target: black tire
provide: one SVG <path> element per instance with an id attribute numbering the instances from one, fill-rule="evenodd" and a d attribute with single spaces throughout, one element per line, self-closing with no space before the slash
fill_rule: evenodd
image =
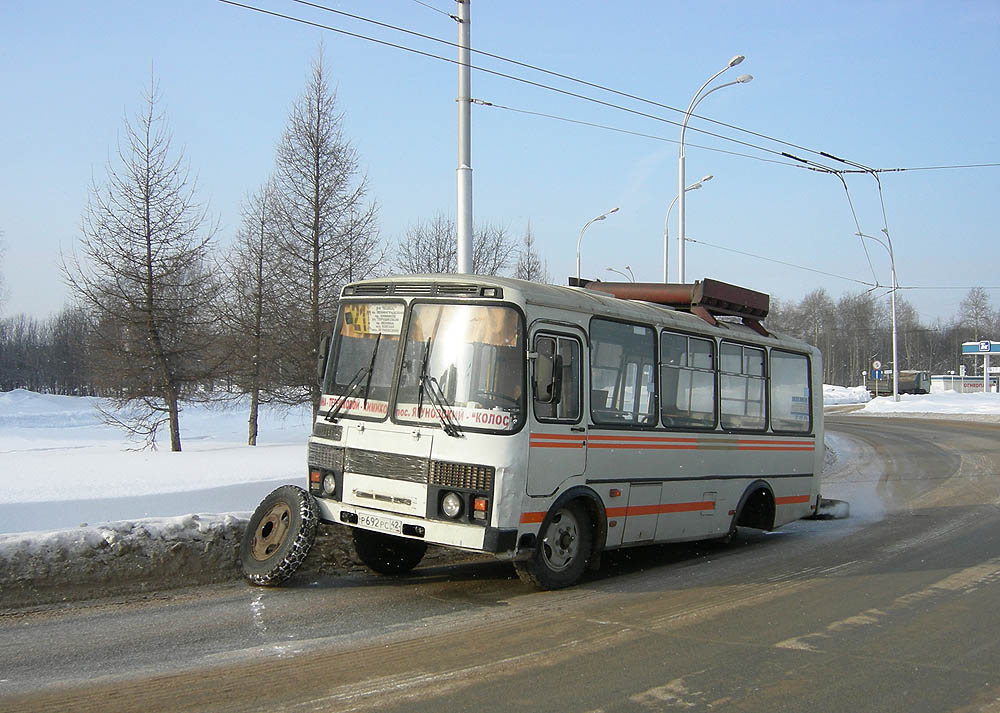
<path id="1" fill-rule="evenodd" d="M 399 575 L 409 572 L 422 560 L 427 548 L 426 542 L 420 540 L 400 537 L 384 533 L 357 528 L 353 528 L 353 538 L 356 553 L 361 562 L 374 572 L 386 575 Z"/>
<path id="2" fill-rule="evenodd" d="M 593 547 L 593 527 L 586 509 L 577 502 L 571 502 L 547 514 L 538 536 L 531 559 L 515 562 L 515 569 L 523 581 L 539 589 L 547 590 L 563 588 L 573 585 L 582 577 L 591 556 Z"/>
<path id="3" fill-rule="evenodd" d="M 305 559 L 316 537 L 319 519 L 318 509 L 314 499 L 308 492 L 296 486 L 286 485 L 274 490 L 260 503 L 250 520 L 241 542 L 240 553 L 241 568 L 246 579 L 253 584 L 263 586 L 276 586 L 291 576 Z"/>

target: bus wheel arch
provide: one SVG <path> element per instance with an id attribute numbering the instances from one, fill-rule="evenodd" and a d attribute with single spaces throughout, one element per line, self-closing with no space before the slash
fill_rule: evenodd
<path id="1" fill-rule="evenodd" d="M 521 537 L 521 546 L 531 550 L 529 558 L 515 561 L 515 568 L 523 581 L 541 589 L 556 589 L 566 587 L 576 583 L 586 570 L 598 568 L 601 545 L 606 539 L 607 525 L 605 509 L 598 495 L 588 488 L 580 486 L 571 489 L 561 495 L 549 508 L 536 537 Z"/>
<path id="2" fill-rule="evenodd" d="M 731 538 L 735 534 L 736 528 L 740 526 L 769 531 L 774 529 L 776 511 L 775 496 L 770 486 L 764 480 L 756 480 L 745 489 L 733 516 L 727 537 Z"/>

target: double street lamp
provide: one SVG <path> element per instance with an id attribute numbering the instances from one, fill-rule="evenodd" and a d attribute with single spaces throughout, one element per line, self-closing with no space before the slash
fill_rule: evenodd
<path id="1" fill-rule="evenodd" d="M 627 273 L 617 269 L 611 267 L 607 267 L 606 270 L 620 275 L 629 281 L 634 283 L 635 281 L 634 273 L 633 272 L 629 265 L 625 265 L 624 268 Z"/>
<path id="2" fill-rule="evenodd" d="M 885 234 L 886 242 L 876 237 L 861 233 L 856 233 L 857 236 L 871 240 L 881 245 L 889 253 L 891 272 L 891 305 L 892 339 L 893 389 L 893 400 L 899 402 L 899 390 L 898 385 L 899 369 L 897 341 L 896 298 L 897 284 L 893 249 L 889 232 L 885 227 L 880 230 Z"/>
<path id="3" fill-rule="evenodd" d="M 676 195 L 671 202 L 666 213 L 664 225 L 663 238 L 663 282 L 668 284 L 668 233 L 669 215 L 674 205 L 678 199 Z M 703 184 L 713 178 L 713 174 L 708 174 L 698 181 L 685 188 L 685 192 L 701 188 Z"/>
<path id="4" fill-rule="evenodd" d="M 584 233 L 592 223 L 603 220 L 612 214 L 618 211 L 620 207 L 616 207 L 592 219 L 585 224 L 581 230 L 578 239 L 576 250 L 576 277 L 579 282 L 581 275 L 581 244 Z"/>
<path id="5" fill-rule="evenodd" d="M 753 77 L 749 74 L 740 75 L 734 81 L 722 84 L 705 91 L 709 84 L 727 70 L 740 64 L 746 57 L 742 55 L 736 55 L 728 62 L 726 66 L 714 74 L 701 86 L 692 99 L 686 112 L 681 127 L 678 166 L 678 193 L 677 197 L 678 211 L 678 282 L 685 283 L 685 277 L 684 245 L 685 239 L 685 203 L 684 199 L 685 187 L 685 150 L 684 141 L 688 121 L 694 110 L 701 101 L 710 94 L 720 89 L 737 84 L 744 84 L 752 81 Z"/>

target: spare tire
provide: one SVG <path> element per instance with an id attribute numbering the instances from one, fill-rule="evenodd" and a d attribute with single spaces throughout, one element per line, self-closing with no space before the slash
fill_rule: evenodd
<path id="1" fill-rule="evenodd" d="M 305 559 L 316 537 L 319 519 L 318 509 L 314 499 L 308 492 L 294 485 L 285 485 L 274 490 L 263 500 L 252 515 L 242 539 L 240 550 L 240 561 L 243 573 L 247 580 L 253 584 L 263 586 L 276 586 L 291 576 Z"/>

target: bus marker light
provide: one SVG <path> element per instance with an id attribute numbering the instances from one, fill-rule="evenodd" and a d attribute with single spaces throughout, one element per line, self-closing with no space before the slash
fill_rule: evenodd
<path id="1" fill-rule="evenodd" d="M 473 510 L 481 512 L 486 512 L 488 508 L 488 499 L 486 498 L 479 497 L 474 499 L 473 506 Z"/>
<path id="2" fill-rule="evenodd" d="M 620 497 L 622 493 L 620 489 L 616 488 L 612 488 L 609 492 L 610 497 Z"/>
<path id="3" fill-rule="evenodd" d="M 321 476 L 319 470 L 312 470 L 310 473 L 310 482 L 318 484 L 321 482 Z"/>

